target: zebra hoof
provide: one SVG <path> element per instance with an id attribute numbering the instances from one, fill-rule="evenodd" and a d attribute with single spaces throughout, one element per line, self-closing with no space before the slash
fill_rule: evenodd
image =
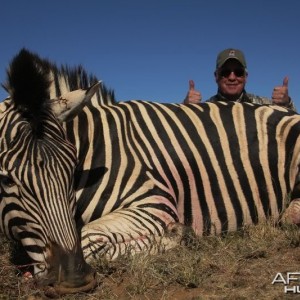
<path id="1" fill-rule="evenodd" d="M 284 214 L 283 219 L 286 223 L 293 224 L 300 226 L 300 198 L 295 198 L 297 199 L 292 200 L 286 210 Z"/>

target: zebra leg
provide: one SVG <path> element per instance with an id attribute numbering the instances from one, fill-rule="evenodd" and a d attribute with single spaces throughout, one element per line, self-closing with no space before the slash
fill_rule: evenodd
<path id="1" fill-rule="evenodd" d="M 300 226 L 300 198 L 297 198 L 292 200 L 287 208 L 284 213 L 282 219 L 285 223 L 291 223 Z"/>
<path id="2" fill-rule="evenodd" d="M 145 208 L 136 208 L 131 208 L 121 209 L 108 214 L 86 225 L 82 229 L 82 245 L 84 256 L 88 262 L 104 256 L 110 260 L 114 259 L 120 255 L 129 254 L 133 254 L 146 251 L 152 254 L 173 248 L 181 242 L 185 230 L 185 226 L 177 222 L 166 213 L 162 211 L 158 214 L 153 214 L 153 208 L 149 209 Z"/>

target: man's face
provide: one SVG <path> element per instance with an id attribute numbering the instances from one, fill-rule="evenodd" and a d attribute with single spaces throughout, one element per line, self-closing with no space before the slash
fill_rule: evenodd
<path id="1" fill-rule="evenodd" d="M 243 91 L 247 80 L 247 73 L 242 65 L 235 59 L 229 59 L 224 65 L 215 72 L 215 77 L 218 87 L 219 91 L 228 99 L 233 101 L 237 100 Z"/>

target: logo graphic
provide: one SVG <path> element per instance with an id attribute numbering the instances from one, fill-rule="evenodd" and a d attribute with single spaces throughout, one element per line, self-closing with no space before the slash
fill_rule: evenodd
<path id="1" fill-rule="evenodd" d="M 277 284 L 283 284 L 284 286 L 284 293 L 287 294 L 289 293 L 294 294 L 300 294 L 300 272 L 287 272 L 285 276 L 281 273 L 277 273 L 274 278 L 272 282 L 272 285 Z"/>
<path id="2" fill-rule="evenodd" d="M 235 51 L 236 50 L 231 50 L 229 53 L 230 58 L 231 57 L 235 57 L 236 56 Z"/>

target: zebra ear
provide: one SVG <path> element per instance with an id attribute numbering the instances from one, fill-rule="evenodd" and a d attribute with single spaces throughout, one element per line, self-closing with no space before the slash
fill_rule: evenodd
<path id="1" fill-rule="evenodd" d="M 67 93 L 63 95 L 58 98 L 50 100 L 50 104 L 52 111 L 60 122 L 63 122 L 71 120 L 79 114 L 87 103 L 99 89 L 99 84 L 100 86 L 101 80 L 91 86 L 86 90 L 80 89 Z"/>

